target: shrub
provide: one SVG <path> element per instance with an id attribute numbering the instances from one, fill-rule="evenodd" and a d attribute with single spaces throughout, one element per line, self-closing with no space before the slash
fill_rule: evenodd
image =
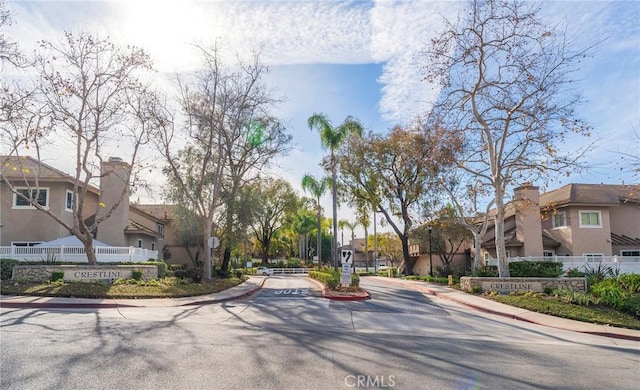
<path id="1" fill-rule="evenodd" d="M 182 264 L 169 264 L 168 267 L 169 270 L 172 271 L 181 270 L 185 269 L 185 266 Z"/>
<path id="2" fill-rule="evenodd" d="M 50 281 L 53 282 L 60 281 L 64 279 L 64 272 L 62 271 L 53 271 L 50 277 Z"/>
<path id="3" fill-rule="evenodd" d="M 583 272 L 576 268 L 571 268 L 565 272 L 565 276 L 568 277 L 584 277 L 586 276 L 585 272 Z"/>
<path id="4" fill-rule="evenodd" d="M 596 264 L 598 265 L 591 266 L 587 264 L 583 267 L 585 272 L 585 276 L 586 276 L 588 280 L 588 284 L 591 285 L 603 280 L 612 273 L 612 269 L 610 266 L 600 263 Z"/>
<path id="5" fill-rule="evenodd" d="M 12 272 L 14 265 L 21 263 L 17 260 L 3 258 L 1 259 L 0 260 L 0 279 L 3 280 L 10 280 L 12 277 Z"/>
<path id="6" fill-rule="evenodd" d="M 558 277 L 562 275 L 563 269 L 563 265 L 561 262 L 541 261 L 517 261 L 509 263 L 509 272 L 512 277 Z"/>
<path id="7" fill-rule="evenodd" d="M 631 294 L 624 290 L 617 280 L 611 278 L 609 279 L 605 279 L 591 286 L 591 292 L 595 295 L 601 298 L 602 302 L 611 306 L 617 309 L 623 308 L 625 299 L 630 298 Z"/>
<path id="8" fill-rule="evenodd" d="M 163 261 L 155 261 L 151 260 L 146 263 L 152 265 L 156 265 L 158 270 L 158 278 L 163 278 L 166 276 L 167 268 L 167 264 Z"/>
<path id="9" fill-rule="evenodd" d="M 554 291 L 554 296 L 560 300 L 564 302 L 574 304 L 586 306 L 592 305 L 596 305 L 600 303 L 600 299 L 594 295 L 580 291 L 576 291 L 569 289 L 559 289 Z"/>
<path id="10" fill-rule="evenodd" d="M 634 315 L 638 317 L 640 317 L 640 294 L 636 294 L 626 299 L 625 300 L 623 304 L 623 309 L 624 309 L 630 312 Z"/>
<path id="11" fill-rule="evenodd" d="M 194 268 L 190 268 L 188 269 L 183 269 L 174 271 L 174 275 L 175 277 L 185 279 L 189 279 L 194 282 L 199 283 L 201 280 L 201 275 L 200 271 Z"/>
<path id="12" fill-rule="evenodd" d="M 235 272 L 235 276 L 238 278 L 242 278 L 243 274 L 243 271 L 241 270 L 236 270 Z"/>
<path id="13" fill-rule="evenodd" d="M 359 287 L 360 278 L 359 277 L 356 273 L 351 273 L 351 286 L 355 287 Z"/>
<path id="14" fill-rule="evenodd" d="M 320 271 L 309 271 L 309 277 L 318 280 L 324 284 L 331 289 L 335 289 L 340 283 L 340 278 L 338 272 L 325 272 L 325 270 Z M 353 282 L 353 275 L 352 280 Z M 358 281 L 359 283 L 359 278 Z"/>
<path id="15" fill-rule="evenodd" d="M 482 288 L 479 286 L 475 286 L 471 287 L 471 293 L 475 294 L 479 294 L 482 293 Z"/>
<path id="16" fill-rule="evenodd" d="M 636 293 L 640 293 L 640 274 L 621 274 L 617 279 L 618 283 L 622 286 L 622 288 L 632 294 Z"/>
<path id="17" fill-rule="evenodd" d="M 143 275 L 142 271 L 137 270 L 133 270 L 132 273 L 132 279 L 138 281 L 142 280 L 142 275 Z"/>
<path id="18" fill-rule="evenodd" d="M 499 277 L 498 266 L 484 265 L 473 269 L 470 276 L 479 277 Z"/>

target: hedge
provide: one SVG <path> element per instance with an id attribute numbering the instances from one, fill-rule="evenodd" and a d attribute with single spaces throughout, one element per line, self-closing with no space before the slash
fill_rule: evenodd
<path id="1" fill-rule="evenodd" d="M 509 271 L 511 277 L 549 277 L 553 278 L 562 276 L 563 270 L 563 264 L 559 262 L 543 261 L 518 261 L 509 263 Z"/>

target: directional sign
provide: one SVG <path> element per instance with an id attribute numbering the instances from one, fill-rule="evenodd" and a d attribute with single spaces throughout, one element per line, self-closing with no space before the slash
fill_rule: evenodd
<path id="1" fill-rule="evenodd" d="M 209 248 L 217 249 L 220 244 L 220 240 L 216 237 L 210 237 L 208 241 L 208 244 Z"/>
<path id="2" fill-rule="evenodd" d="M 353 250 L 343 250 L 342 249 L 341 254 L 342 263 L 346 263 L 349 264 L 353 263 Z"/>

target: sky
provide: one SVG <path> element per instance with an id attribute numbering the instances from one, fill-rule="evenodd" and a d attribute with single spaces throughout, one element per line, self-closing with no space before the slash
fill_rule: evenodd
<path id="1" fill-rule="evenodd" d="M 39 39 L 58 41 L 65 30 L 85 30 L 109 36 L 116 43 L 137 45 L 148 51 L 153 58 L 159 86 L 168 88 L 175 74 L 193 71 L 201 64 L 192 43 L 208 45 L 215 41 L 221 42 L 226 53 L 244 55 L 260 46 L 263 61 L 271 70 L 264 82 L 285 100 L 276 111 L 293 137 L 293 150 L 276 161 L 273 174 L 288 180 L 301 196 L 300 180 L 304 174 L 324 175 L 319 163 L 326 152 L 321 149 L 318 135 L 307 127 L 306 119 L 315 112 L 324 113 L 337 125 L 349 115 L 359 119 L 367 130 L 384 133 L 397 124 L 406 124 L 418 115 L 425 115 L 438 92 L 422 80 L 421 68 L 425 60 L 420 54 L 433 36 L 443 28 L 442 17 L 454 19 L 459 11 L 464 11 L 465 2 L 416 0 L 412 1 L 212 1 L 126 0 L 120 1 L 7 1 L 15 22 L 7 32 L 27 52 L 34 49 Z M 585 172 L 557 178 L 548 185 L 550 189 L 570 183 L 619 183 L 630 179 L 618 170 L 619 152 L 640 154 L 640 147 L 636 133 L 640 134 L 640 1 L 548 1 L 543 4 L 542 17 L 551 24 L 564 24 L 576 47 L 585 47 L 599 42 L 576 74 L 576 88 L 585 99 L 576 112 L 593 126 L 593 137 L 588 140 L 570 140 L 563 146 L 569 149 L 595 141 L 585 158 L 593 167 Z M 52 151 L 46 162 L 68 172 L 74 164 L 61 153 Z M 154 196 L 135 194 L 142 203 L 163 202 L 157 192 Z M 157 172 L 150 174 L 149 181 L 159 189 L 163 177 Z M 328 193 L 322 201 L 326 217 L 331 215 L 331 201 Z M 341 207 L 338 219 L 354 220 L 350 209 Z"/>

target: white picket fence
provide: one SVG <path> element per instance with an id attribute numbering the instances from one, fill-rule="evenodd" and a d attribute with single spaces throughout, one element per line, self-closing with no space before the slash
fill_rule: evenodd
<path id="1" fill-rule="evenodd" d="M 61 262 L 88 262 L 84 247 L 80 246 L 34 246 L 30 247 L 14 246 L 2 246 L 0 249 L 0 258 L 8 258 L 21 261 L 38 261 Z M 93 247 L 98 262 L 142 262 L 158 258 L 158 251 L 147 250 L 143 248 L 127 247 Z"/>
<path id="2" fill-rule="evenodd" d="M 583 272 L 594 269 L 608 267 L 617 273 L 627 273 L 640 274 L 640 257 L 628 256 L 600 256 L 586 255 L 584 256 L 563 256 L 541 257 L 522 257 L 508 258 L 508 262 L 519 261 L 544 261 L 561 262 L 563 265 L 563 270 L 567 271 L 571 269 L 576 269 Z M 498 259 L 490 259 L 488 262 L 489 265 L 498 265 Z"/>

